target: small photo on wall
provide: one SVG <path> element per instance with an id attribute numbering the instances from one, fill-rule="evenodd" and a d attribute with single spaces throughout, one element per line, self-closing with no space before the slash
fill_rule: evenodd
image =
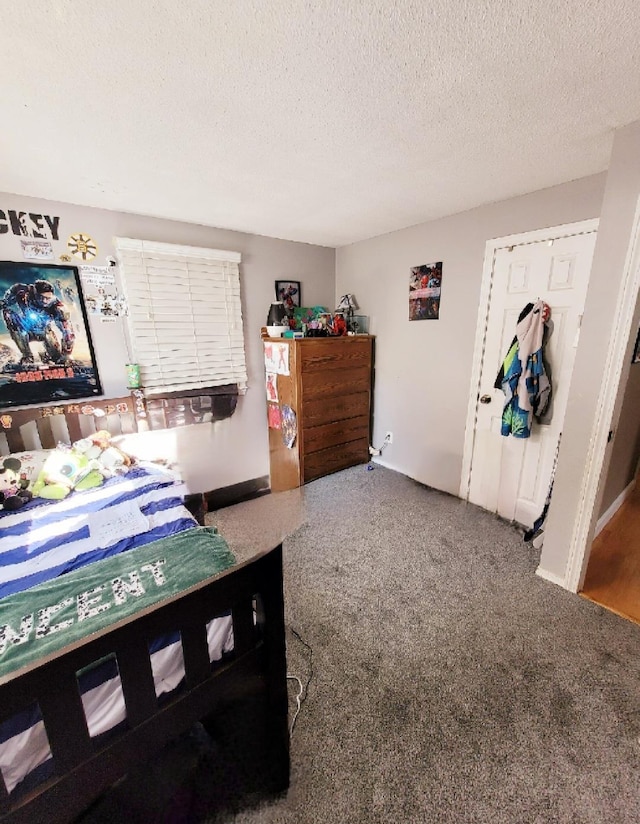
<path id="1" fill-rule="evenodd" d="M 409 297 L 409 320 L 438 319 L 439 315 L 442 277 L 442 262 L 434 262 L 410 268 Z"/>
<path id="2" fill-rule="evenodd" d="M 282 301 L 288 313 L 292 312 L 295 307 L 301 307 L 301 286 L 300 282 L 294 281 L 275 281 L 275 287 L 276 299 Z"/>

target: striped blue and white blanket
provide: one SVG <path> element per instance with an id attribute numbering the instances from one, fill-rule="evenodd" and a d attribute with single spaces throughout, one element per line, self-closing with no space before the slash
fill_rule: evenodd
<path id="1" fill-rule="evenodd" d="M 172 473 L 160 467 L 145 464 L 133 467 L 127 474 L 109 479 L 100 487 L 72 494 L 58 502 L 36 499 L 16 512 L 0 512 L 0 599 L 25 590 L 87 565 L 191 528 L 196 523 L 182 504 L 185 488 Z M 9 793 L 22 782 L 26 790 L 30 781 L 42 779 L 50 768 L 51 755 L 38 708 L 32 707 L 0 725 L 0 769 Z M 91 737 L 99 736 L 124 721 L 126 713 L 117 667 L 114 661 L 107 661 L 78 680 Z M 167 637 L 157 640 L 149 647 L 157 697 L 174 689 L 182 680 L 184 672 L 180 639 Z M 233 649 L 233 631 L 230 616 L 214 619 L 207 627 L 211 662 L 218 660 Z"/>
<path id="2" fill-rule="evenodd" d="M 133 467 L 128 474 L 111 478 L 99 487 L 83 492 L 77 492 L 58 502 L 36 499 L 16 512 L 0 512 L 0 599 L 83 566 L 192 527 L 195 522 L 182 505 L 185 488 L 168 471 L 150 465 Z M 114 536 L 112 541 L 104 545 L 91 533 L 91 518 L 98 520 L 98 513 L 115 523 L 123 520 L 124 513 L 130 514 L 132 505 L 139 507 L 147 530 L 124 537 Z"/>

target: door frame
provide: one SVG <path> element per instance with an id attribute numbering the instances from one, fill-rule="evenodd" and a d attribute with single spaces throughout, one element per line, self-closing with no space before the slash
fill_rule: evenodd
<path id="1" fill-rule="evenodd" d="M 592 233 L 598 229 L 600 219 L 596 218 L 492 239 L 486 242 L 476 330 L 465 434 L 459 497 L 468 501 L 470 489 L 475 432 L 486 332 L 488 321 L 493 281 L 492 277 L 496 254 L 501 249 L 553 240 L 574 235 Z"/>
<path id="2" fill-rule="evenodd" d="M 608 342 L 606 364 L 597 404 L 580 490 L 580 497 L 574 523 L 564 579 L 557 583 L 573 592 L 578 592 L 582 586 L 586 572 L 597 518 L 596 504 L 601 500 L 601 479 L 605 465 L 608 469 L 608 458 L 607 451 L 609 431 L 614 424 L 613 420 L 623 372 L 626 365 L 632 331 L 634 342 L 636 329 L 632 329 L 640 286 L 640 196 L 636 206 L 616 307 L 612 332 Z"/>

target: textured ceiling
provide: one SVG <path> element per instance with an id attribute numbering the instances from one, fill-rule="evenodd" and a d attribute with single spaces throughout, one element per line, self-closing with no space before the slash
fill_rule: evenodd
<path id="1" fill-rule="evenodd" d="M 614 129 L 640 118 L 640 16 L 636 0 L 435 0 L 428 2 L 262 0 L 23 0 L 3 5 L 0 26 L 0 190 L 199 223 L 332 246 L 338 246 L 483 204 L 602 171 L 607 167 Z"/>

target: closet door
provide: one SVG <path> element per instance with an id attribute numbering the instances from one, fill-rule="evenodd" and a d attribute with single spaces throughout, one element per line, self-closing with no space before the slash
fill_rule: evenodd
<path id="1" fill-rule="evenodd" d="M 469 495 L 469 500 L 508 519 L 530 527 L 542 511 L 548 491 L 558 443 L 564 425 L 570 426 L 571 422 L 564 420 L 569 388 L 590 273 L 596 235 L 594 230 L 532 242 L 523 241 L 516 245 L 497 249 L 493 261 L 490 306 L 485 336 L 481 378 L 476 414 Z M 527 303 L 534 303 L 540 298 L 552 308 L 545 358 L 550 367 L 552 383 L 552 402 L 550 421 L 541 424 L 534 420 L 530 438 L 505 437 L 501 435 L 501 419 L 504 402 L 504 392 L 494 388 L 495 379 L 515 334 L 518 316 Z"/>

